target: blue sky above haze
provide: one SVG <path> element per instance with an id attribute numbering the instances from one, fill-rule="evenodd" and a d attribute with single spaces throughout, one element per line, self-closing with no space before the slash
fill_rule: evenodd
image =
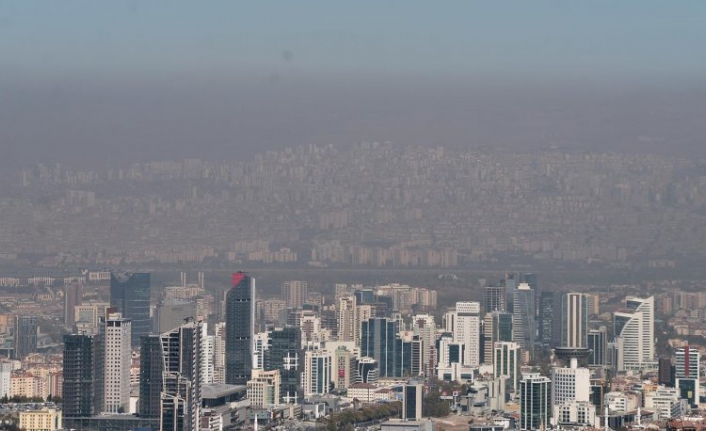
<path id="1" fill-rule="evenodd" d="M 706 72 L 706 2 L 699 0 L 671 2 L 663 1 L 466 1 L 432 2 L 402 1 L 219 1 L 215 2 L 119 1 L 3 1 L 0 5 L 0 67 L 21 76 L 40 77 L 81 73 L 132 76 L 158 76 L 167 72 L 215 76 L 244 73 L 264 73 L 298 77 L 346 74 L 363 76 L 416 75 L 447 77 L 470 75 L 491 76 L 529 76 L 567 79 L 590 76 L 600 79 L 625 79 L 635 75 L 657 79 L 695 78 Z M 284 60 L 282 52 L 291 51 L 291 61 Z"/>

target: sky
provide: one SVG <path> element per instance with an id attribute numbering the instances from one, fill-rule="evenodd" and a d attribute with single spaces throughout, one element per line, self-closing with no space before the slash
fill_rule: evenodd
<path id="1" fill-rule="evenodd" d="M 7 165 L 81 157 L 107 162 L 112 158 L 197 156 L 223 157 L 240 150 L 250 157 L 253 150 L 314 142 L 417 139 L 428 143 L 480 141 L 491 145 L 498 130 L 497 141 L 522 141 L 522 136 L 545 133 L 539 128 L 518 128 L 511 136 L 503 133 L 500 117 L 527 123 L 537 109 L 546 120 L 541 127 L 563 129 L 573 119 L 588 115 L 598 121 L 606 111 L 642 110 L 654 105 L 687 124 L 668 122 L 669 129 L 701 130 L 695 120 L 704 109 L 706 1 L 458 1 L 438 2 L 404 1 L 247 1 L 181 2 L 11 1 L 0 2 L 0 141 Z M 575 124 L 577 132 L 565 141 L 583 140 L 590 124 Z M 622 140 L 641 132 L 630 128 L 630 132 L 600 138 Z M 484 117 L 477 134 L 464 127 Z M 628 120 L 640 123 L 640 116 Z"/>

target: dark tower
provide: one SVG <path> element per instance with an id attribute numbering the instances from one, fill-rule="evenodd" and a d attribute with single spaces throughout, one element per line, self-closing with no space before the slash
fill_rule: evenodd
<path id="1" fill-rule="evenodd" d="M 75 282 L 64 286 L 64 323 L 67 328 L 73 328 L 75 321 L 74 307 L 82 302 L 83 294 L 83 285 L 77 282 Z"/>
<path id="2" fill-rule="evenodd" d="M 81 418 L 90 417 L 101 412 L 103 407 L 102 398 L 103 385 L 102 372 L 103 368 L 102 359 L 103 344 L 101 335 L 92 335 L 74 334 L 64 336 L 63 369 L 63 412 L 65 424 L 69 427 L 77 428 L 73 424 Z"/>
<path id="3" fill-rule="evenodd" d="M 246 385 L 251 376 L 253 351 L 255 312 L 255 280 L 244 273 L 239 272 L 232 275 L 232 287 L 226 294 L 226 384 Z"/>
<path id="4" fill-rule="evenodd" d="M 150 317 L 151 285 L 150 273 L 143 273 L 111 272 L 110 295 L 110 301 L 111 307 L 122 313 L 123 317 L 132 321 L 131 332 L 132 342 L 133 346 L 138 346 L 142 337 L 151 333 L 152 323 Z"/>
<path id="5" fill-rule="evenodd" d="M 304 358 L 304 353 L 301 348 L 301 331 L 299 327 L 286 327 L 282 328 L 276 328 L 269 332 L 268 348 L 264 353 L 264 367 L 266 371 L 279 370 L 281 379 L 280 386 L 280 396 L 283 403 L 288 404 L 296 403 L 302 399 L 303 395 L 303 391 L 300 384 Z"/>
<path id="6" fill-rule="evenodd" d="M 32 316 L 18 316 L 16 322 L 14 340 L 14 359 L 20 360 L 28 355 L 37 351 L 37 318 Z"/>
<path id="7" fill-rule="evenodd" d="M 140 365 L 139 406 L 138 412 L 141 417 L 156 418 L 160 418 L 160 394 L 162 390 L 163 368 L 162 346 L 160 335 L 148 335 L 141 338 Z"/>

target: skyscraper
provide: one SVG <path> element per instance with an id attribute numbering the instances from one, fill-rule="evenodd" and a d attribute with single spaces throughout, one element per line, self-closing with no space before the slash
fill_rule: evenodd
<path id="1" fill-rule="evenodd" d="M 255 280 L 244 273 L 240 272 L 232 274 L 232 287 L 226 295 L 226 384 L 246 385 L 251 376 L 252 365 L 255 316 Z"/>
<path id="2" fill-rule="evenodd" d="M 562 324 L 562 342 L 561 347 L 584 348 L 587 346 L 587 328 L 588 324 L 587 301 L 585 296 L 581 293 L 567 293 L 562 296 L 561 320 Z"/>
<path id="3" fill-rule="evenodd" d="M 588 357 L 588 366 L 602 366 L 607 364 L 607 328 L 603 326 L 598 329 L 589 330 L 587 337 L 588 342 L 587 347 L 592 351 Z"/>
<path id="4" fill-rule="evenodd" d="M 537 373 L 523 374 L 520 384 L 519 396 L 520 414 L 518 429 L 530 431 L 550 428 L 550 418 L 552 417 L 551 398 L 551 380 Z"/>
<path id="5" fill-rule="evenodd" d="M 699 350 L 688 345 L 684 347 L 678 348 L 675 353 L 675 378 L 694 378 L 699 379 L 700 375 L 700 354 Z"/>
<path id="6" fill-rule="evenodd" d="M 17 316 L 14 335 L 14 359 L 21 360 L 28 355 L 37 351 L 37 318 L 32 316 Z"/>
<path id="7" fill-rule="evenodd" d="M 379 369 L 379 376 L 383 377 L 394 376 L 394 361 L 396 353 L 395 348 L 395 342 L 399 328 L 398 321 L 385 318 L 372 318 L 362 322 L 361 351 L 361 357 L 370 357 L 376 359 Z"/>
<path id="8" fill-rule="evenodd" d="M 79 305 L 82 301 L 83 295 L 83 285 L 77 282 L 73 282 L 64 286 L 64 323 L 67 328 L 73 328 L 75 321 L 75 306 Z"/>
<path id="9" fill-rule="evenodd" d="M 105 320 L 104 339 L 105 348 L 104 352 L 104 389 L 103 393 L 104 401 L 104 411 L 110 413 L 124 413 L 129 411 L 131 353 L 131 320 L 122 317 L 121 313 L 110 313 Z"/>
<path id="10" fill-rule="evenodd" d="M 513 341 L 519 344 L 521 349 L 529 358 L 533 358 L 533 346 L 535 330 L 535 293 L 528 283 L 520 283 L 514 291 L 513 320 Z"/>
<path id="11" fill-rule="evenodd" d="M 305 352 L 304 366 L 303 383 L 304 396 L 309 397 L 317 395 L 323 395 L 328 393 L 331 382 L 332 368 L 332 353 L 324 350 L 309 350 Z"/>
<path id="12" fill-rule="evenodd" d="M 306 302 L 308 295 L 307 281 L 291 280 L 282 283 L 281 288 L 281 299 L 287 302 L 287 306 L 290 308 L 299 308 Z"/>
<path id="13" fill-rule="evenodd" d="M 268 347 L 264 353 L 264 367 L 266 371 L 280 370 L 280 388 L 279 392 L 281 400 L 276 401 L 286 404 L 295 404 L 301 400 L 303 395 L 300 385 L 301 381 L 301 371 L 300 364 L 303 363 L 304 355 L 301 349 L 301 330 L 297 327 L 286 327 L 282 328 L 276 328 L 271 331 L 268 338 Z"/>
<path id="14" fill-rule="evenodd" d="M 201 322 L 192 320 L 168 332 L 161 334 L 162 356 L 164 366 L 163 373 L 163 384 L 161 396 L 161 431 L 198 431 L 200 427 L 200 411 L 202 400 L 201 390 L 202 378 L 202 346 L 204 333 Z"/>
<path id="15" fill-rule="evenodd" d="M 557 292 L 545 291 L 540 294 L 538 320 L 538 340 L 544 348 L 550 348 L 561 344 L 561 321 L 560 317 L 561 309 L 561 293 Z"/>
<path id="16" fill-rule="evenodd" d="M 92 416 L 101 412 L 102 408 L 102 393 L 103 389 L 102 372 L 103 343 L 101 341 L 102 335 L 93 335 L 73 334 L 64 336 L 63 365 L 63 412 L 65 424 L 70 427 L 74 418 L 83 418 Z"/>
<path id="17" fill-rule="evenodd" d="M 622 347 L 620 351 L 621 357 L 618 361 L 623 369 L 639 369 L 654 360 L 654 297 L 644 298 L 628 297 L 626 300 L 627 310 L 615 312 L 613 316 L 614 336 L 621 339 Z"/>
<path id="18" fill-rule="evenodd" d="M 506 303 L 506 299 L 505 286 L 487 286 L 483 288 L 483 307 L 485 312 L 489 313 L 493 311 L 507 311 Z"/>
<path id="19" fill-rule="evenodd" d="M 477 302 L 457 302 L 456 305 L 454 320 L 454 329 L 453 334 L 455 342 L 463 343 L 465 351 L 463 365 L 474 367 L 480 365 L 480 304 Z"/>
<path id="20" fill-rule="evenodd" d="M 152 325 L 150 314 L 151 288 L 151 277 L 149 273 L 111 272 L 110 291 L 110 306 L 120 312 L 124 318 L 131 320 L 132 330 L 132 341 L 135 346 L 139 345 L 142 336 L 151 334 Z"/>
<path id="21" fill-rule="evenodd" d="M 138 412 L 141 417 L 160 418 L 160 399 L 163 383 L 163 366 L 162 343 L 160 335 L 149 335 L 142 337 L 141 341 L 140 360 L 140 366 L 139 403 Z"/>

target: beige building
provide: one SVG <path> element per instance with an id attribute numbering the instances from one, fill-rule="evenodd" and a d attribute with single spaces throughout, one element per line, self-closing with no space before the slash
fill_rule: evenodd
<path id="1" fill-rule="evenodd" d="M 53 431 L 62 428 L 62 411 L 55 409 L 44 408 L 40 410 L 23 411 L 19 413 L 19 428 L 28 431 Z"/>
<path id="2" fill-rule="evenodd" d="M 40 397 L 44 398 L 45 388 L 45 380 L 32 374 L 19 372 L 16 374 L 11 376 L 10 381 L 10 396 L 22 396 L 30 398 L 36 397 Z"/>
<path id="3" fill-rule="evenodd" d="M 247 382 L 247 397 L 250 401 L 251 405 L 257 407 L 263 407 L 275 405 L 280 403 L 280 385 L 281 379 L 279 370 L 267 371 L 260 369 L 252 369 L 252 379 Z"/>

